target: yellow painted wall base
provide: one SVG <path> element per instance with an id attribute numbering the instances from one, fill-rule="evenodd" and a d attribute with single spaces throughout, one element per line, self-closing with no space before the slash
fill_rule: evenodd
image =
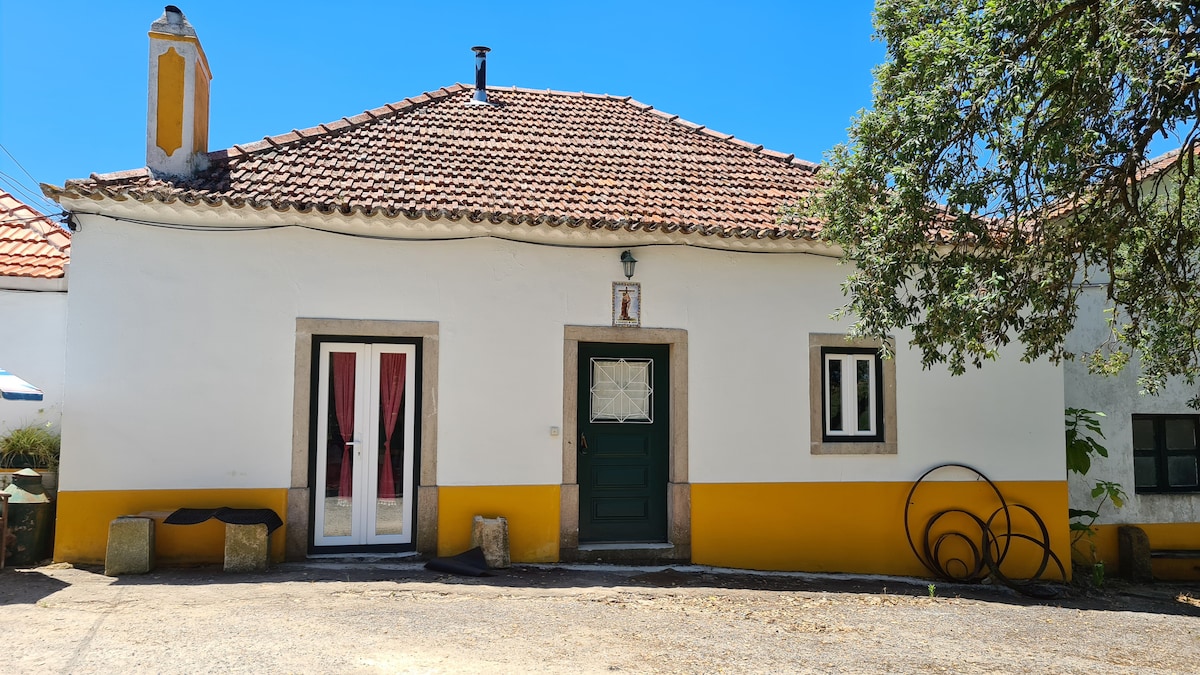
<path id="1" fill-rule="evenodd" d="M 1188 523 L 1131 523 L 1146 532 L 1152 549 L 1200 549 L 1200 523 Z M 1119 524 L 1093 526 L 1097 534 L 1091 539 L 1096 547 L 1096 560 L 1104 562 L 1107 577 L 1120 574 L 1118 534 Z M 1151 564 L 1154 577 L 1161 580 L 1182 581 L 1200 580 L 1200 560 L 1174 560 L 1154 559 Z M 1091 551 L 1086 537 L 1075 547 L 1086 554 Z"/>
<path id="2" fill-rule="evenodd" d="M 737 483 L 733 484 L 692 484 L 692 558 L 694 563 L 750 569 L 932 576 L 912 552 L 905 534 L 904 509 L 911 483 Z M 994 495 L 984 482 L 925 482 L 914 496 L 912 514 L 914 539 L 920 551 L 925 525 L 934 514 L 948 508 L 964 508 L 985 520 L 1000 506 Z M 1008 504 L 1024 504 L 1036 511 L 1048 527 L 1052 549 L 1070 573 L 1067 508 L 1068 492 L 1066 481 L 997 483 Z M 1033 575 L 1042 556 L 1039 548 L 1015 541 L 1001 571 L 1015 579 Z M 968 518 L 957 516 L 941 520 L 933 538 L 946 527 L 977 535 L 979 529 Z M 1039 534 L 1033 519 L 1017 512 L 1014 531 Z M 1051 567 L 1042 578 L 1059 580 L 1058 566 Z M 960 543 L 949 541 L 946 551 Z"/>
<path id="3" fill-rule="evenodd" d="M 559 485 L 535 485 L 531 486 L 500 486 L 440 487 L 438 510 L 438 554 L 443 556 L 459 554 L 470 547 L 473 518 L 478 515 L 490 518 L 504 516 L 508 522 L 511 558 L 515 562 L 553 562 L 559 559 L 560 491 Z"/>
<path id="4" fill-rule="evenodd" d="M 180 507 L 201 508 L 215 508 L 225 506 L 237 508 L 271 508 L 286 521 L 287 505 L 287 489 L 198 489 L 192 490 L 63 491 L 58 494 L 54 560 L 81 564 L 103 564 L 106 551 L 109 523 L 120 515 L 133 515 L 143 511 L 170 511 Z M 184 526 L 160 525 L 155 529 L 157 561 L 164 564 L 197 564 L 222 562 L 224 549 L 224 523 L 214 519 L 201 524 Z M 282 562 L 284 556 L 285 526 L 271 535 L 271 556 L 273 561 Z"/>

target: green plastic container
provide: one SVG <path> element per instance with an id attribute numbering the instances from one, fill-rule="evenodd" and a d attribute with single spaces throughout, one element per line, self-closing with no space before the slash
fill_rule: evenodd
<path id="1" fill-rule="evenodd" d="M 9 518 L 8 529 L 17 539 L 8 548 L 7 566 L 31 566 L 52 557 L 54 516 L 54 505 L 44 489 L 41 474 L 28 468 L 12 474 L 12 483 L 3 491 L 9 495 Z"/>

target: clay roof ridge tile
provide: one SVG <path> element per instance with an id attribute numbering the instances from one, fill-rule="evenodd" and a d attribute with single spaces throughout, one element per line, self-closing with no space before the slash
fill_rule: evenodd
<path id="1" fill-rule="evenodd" d="M 756 152 L 763 149 L 762 144 L 756 144 L 731 136 L 727 141 Z"/>
<path id="2" fill-rule="evenodd" d="M 378 119 L 389 115 L 395 112 L 389 104 L 385 104 L 375 108 L 369 109 L 363 112 L 374 119 Z"/>
<path id="3" fill-rule="evenodd" d="M 789 160 L 792 165 L 797 165 L 803 168 L 809 169 L 811 172 L 816 173 L 820 168 L 821 164 L 816 163 L 793 156 Z"/>
<path id="4" fill-rule="evenodd" d="M 707 136 L 710 136 L 726 141 L 733 138 L 733 134 L 727 134 L 716 130 L 711 127 L 705 127 L 697 131 Z"/>
<path id="5" fill-rule="evenodd" d="M 89 179 L 100 183 L 117 181 L 143 177 L 149 177 L 149 170 L 143 167 L 141 168 L 133 169 L 107 173 L 90 173 Z"/>

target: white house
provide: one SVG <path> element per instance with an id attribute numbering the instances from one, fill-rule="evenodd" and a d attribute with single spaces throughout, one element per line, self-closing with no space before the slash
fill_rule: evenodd
<path id="1" fill-rule="evenodd" d="M 1195 385 L 1189 386 L 1180 379 L 1171 380 L 1155 395 L 1144 394 L 1137 382 L 1140 373 L 1136 359 L 1117 376 L 1106 377 L 1090 374 L 1085 364 L 1077 361 L 1064 364 L 1064 375 L 1067 406 L 1102 412 L 1103 439 L 1098 439 L 1108 449 L 1109 458 L 1095 458 L 1087 476 L 1070 478 L 1070 500 L 1072 508 L 1094 510 L 1100 500 L 1090 495 L 1096 480 L 1119 483 L 1129 497 L 1120 509 L 1105 502 L 1093 541 L 1098 559 L 1109 565 L 1120 566 L 1117 530 L 1122 525 L 1136 525 L 1146 532 L 1152 549 L 1200 549 L 1200 413 L 1188 403 L 1200 393 Z M 1081 289 L 1077 321 L 1066 342 L 1067 349 L 1076 354 L 1087 354 L 1112 340 L 1103 277 Z M 1194 559 L 1154 559 L 1153 566 L 1154 577 L 1166 579 L 1200 579 L 1200 569 Z M 1143 174 L 1147 181 L 1173 170 L 1178 152 L 1152 161 Z M 1087 550 L 1086 541 L 1076 548 Z"/>
<path id="2" fill-rule="evenodd" d="M 37 210 L 4 191 L 0 191 L 0 367 L 33 384 L 44 393 L 41 401 L 0 399 L 0 436 L 22 426 L 48 424 L 57 429 L 61 420 L 65 376 L 67 289 L 67 273 L 71 243 L 70 234 Z"/>
<path id="3" fill-rule="evenodd" d="M 274 550 L 293 559 L 326 553 L 412 551 L 452 555 L 468 547 L 473 515 L 507 517 L 514 561 L 656 559 L 762 569 L 927 574 L 905 535 L 906 503 L 916 540 L 933 514 L 955 506 L 989 517 L 999 507 L 989 486 L 968 471 L 943 471 L 910 496 L 914 480 L 947 461 L 971 465 L 990 478 L 1009 503 L 1029 506 L 1045 520 L 1052 552 L 1067 561 L 1067 489 L 1062 446 L 1063 378 L 1056 366 L 1017 361 L 957 378 L 923 370 L 901 334 L 895 359 L 881 360 L 874 344 L 848 341 L 830 314 L 843 303 L 838 251 L 815 238 L 820 225 L 779 226 L 776 208 L 821 185 L 813 165 L 615 96 L 453 85 L 321 126 L 207 153 L 208 70 L 198 39 L 181 14 L 168 13 L 152 26 L 147 168 L 46 187 L 76 226 L 69 332 L 71 350 L 55 558 L 82 563 L 103 559 L 108 522 L 120 514 L 175 507 L 269 506 L 285 517 Z M 217 527 L 200 536 L 160 529 L 159 558 L 191 562 L 220 558 Z M 1004 565 L 1012 577 L 1032 573 L 1044 551 L 1017 541 Z M 1032 521 L 1013 511 L 1014 528 L 1029 530 Z"/>

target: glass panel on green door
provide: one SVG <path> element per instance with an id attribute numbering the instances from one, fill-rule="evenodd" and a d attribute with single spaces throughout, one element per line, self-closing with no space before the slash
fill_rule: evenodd
<path id="1" fill-rule="evenodd" d="M 652 395 L 653 361 L 637 359 L 604 359 L 592 358 L 591 362 L 592 372 L 590 394 L 590 422 L 653 422 Z"/>

